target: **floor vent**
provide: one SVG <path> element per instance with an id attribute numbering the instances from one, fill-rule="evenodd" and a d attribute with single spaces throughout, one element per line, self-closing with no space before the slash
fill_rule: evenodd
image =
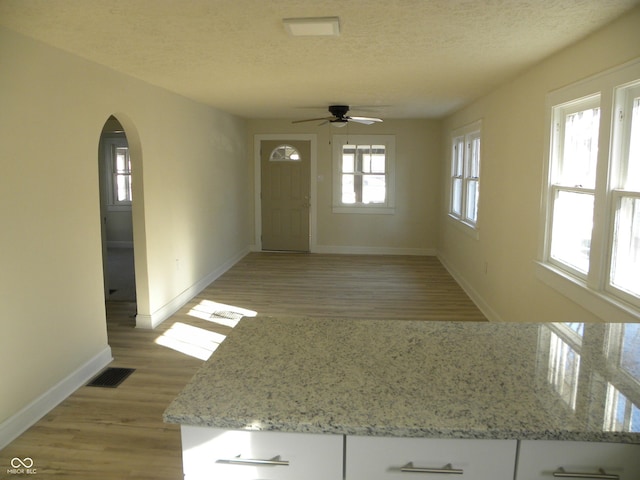
<path id="1" fill-rule="evenodd" d="M 91 380 L 87 385 L 88 386 L 114 388 L 120 385 L 129 375 L 136 370 L 132 368 L 117 368 L 109 367 Z"/>

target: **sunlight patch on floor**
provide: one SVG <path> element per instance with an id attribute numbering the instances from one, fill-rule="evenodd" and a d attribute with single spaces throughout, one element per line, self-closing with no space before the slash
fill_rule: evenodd
<path id="1" fill-rule="evenodd" d="M 188 315 L 198 318 L 217 323 L 226 326 L 235 327 L 242 317 L 255 317 L 257 312 L 239 307 L 220 303 L 209 300 L 202 300 L 188 312 Z"/>
<path id="2" fill-rule="evenodd" d="M 155 340 L 156 344 L 167 347 L 187 355 L 203 360 L 207 360 L 211 355 L 224 340 L 226 336 L 215 332 L 211 332 L 201 328 L 185 324 L 181 322 L 175 322 L 169 329 Z"/>

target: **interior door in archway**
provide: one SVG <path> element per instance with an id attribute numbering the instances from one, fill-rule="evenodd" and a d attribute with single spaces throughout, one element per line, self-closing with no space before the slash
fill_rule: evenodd
<path id="1" fill-rule="evenodd" d="M 262 250 L 309 252 L 309 240 L 310 226 L 310 142 L 298 140 L 262 140 L 261 145 L 261 188 Z"/>

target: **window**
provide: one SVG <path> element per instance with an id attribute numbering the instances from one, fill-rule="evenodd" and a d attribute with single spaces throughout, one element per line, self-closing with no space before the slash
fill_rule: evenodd
<path id="1" fill-rule="evenodd" d="M 381 135 L 333 135 L 333 148 L 334 166 L 336 174 L 334 181 L 334 206 L 333 211 L 339 213 L 393 213 L 394 203 L 394 170 L 395 140 L 393 136 Z"/>
<path id="2" fill-rule="evenodd" d="M 124 205 L 131 204 L 132 198 L 131 165 L 128 147 L 112 145 L 112 176 L 113 196 L 112 200 L 114 205 Z"/>
<path id="3" fill-rule="evenodd" d="M 553 213 L 550 224 L 550 251 L 549 256 L 551 261 L 579 276 L 586 277 L 589 270 L 590 246 L 593 221 L 600 112 L 600 95 L 554 107 L 553 118 L 553 164 L 551 174 L 550 202 Z"/>
<path id="4" fill-rule="evenodd" d="M 105 196 L 104 201 L 110 211 L 130 211 L 132 206 L 132 175 L 130 154 L 126 137 L 122 134 L 115 133 L 104 136 L 101 140 L 101 180 L 104 184 L 104 192 Z"/>
<path id="5" fill-rule="evenodd" d="M 614 120 L 617 126 L 614 137 L 615 146 L 613 157 L 614 177 L 612 181 L 613 225 L 610 269 L 608 287 L 614 292 L 626 299 L 640 299 L 640 82 L 634 85 L 618 88 L 616 92 L 616 110 L 614 114 Z"/>
<path id="6" fill-rule="evenodd" d="M 541 269 L 543 279 L 607 321 L 614 321 L 624 314 L 624 321 L 640 319 L 640 62 L 601 75 L 549 95 L 550 112 L 548 173 L 543 207 L 544 239 L 541 251 L 541 264 L 547 271 L 558 274 L 555 279 Z"/>
<path id="7" fill-rule="evenodd" d="M 480 121 L 457 130 L 453 134 L 451 156 L 451 175 L 449 215 L 463 224 L 475 229 L 477 224 L 478 215 L 481 141 Z"/>
<path id="8" fill-rule="evenodd" d="M 290 145 L 280 145 L 271 152 L 269 160 L 272 161 L 300 161 L 301 159 L 300 154 L 296 148 Z"/>

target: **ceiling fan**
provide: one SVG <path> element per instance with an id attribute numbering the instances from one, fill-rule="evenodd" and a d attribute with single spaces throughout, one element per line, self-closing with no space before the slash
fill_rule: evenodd
<path id="1" fill-rule="evenodd" d="M 378 122 L 382 122 L 382 119 L 370 117 L 351 116 L 347 116 L 350 107 L 346 105 L 332 105 L 327 108 L 331 115 L 332 116 L 293 121 L 292 123 L 298 123 L 314 121 L 323 121 L 320 125 L 327 123 L 330 123 L 335 126 L 340 127 L 344 126 L 349 122 L 354 122 L 369 125 Z"/>

